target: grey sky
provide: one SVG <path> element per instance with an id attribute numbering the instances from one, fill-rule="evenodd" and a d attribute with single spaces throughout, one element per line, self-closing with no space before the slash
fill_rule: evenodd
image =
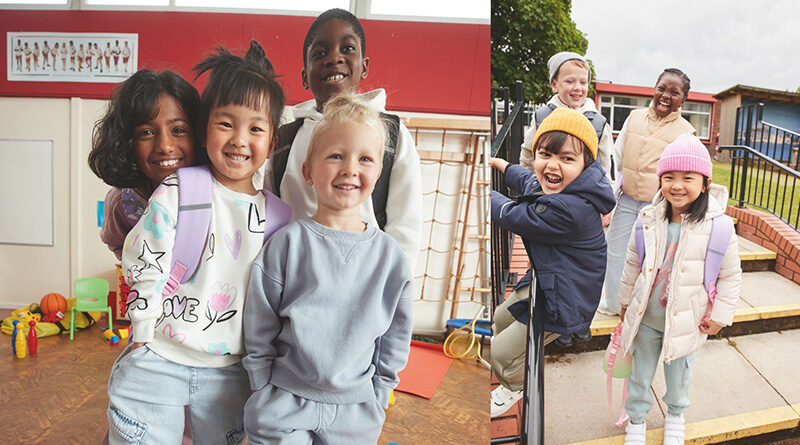
<path id="1" fill-rule="evenodd" d="M 586 34 L 589 42 L 587 56 L 594 63 L 597 80 L 629 85 L 651 86 L 665 67 L 678 67 L 691 78 L 691 90 L 714 94 L 737 84 L 782 90 L 795 91 L 800 85 L 800 1 L 786 0 L 741 1 L 736 0 L 572 0 L 572 16 L 579 29 Z"/>

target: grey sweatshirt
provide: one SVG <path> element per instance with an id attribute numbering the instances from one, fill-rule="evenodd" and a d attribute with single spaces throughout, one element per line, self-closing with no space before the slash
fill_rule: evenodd
<path id="1" fill-rule="evenodd" d="M 375 398 L 387 408 L 389 393 L 399 382 L 397 374 L 405 367 L 409 353 L 412 324 L 412 277 L 403 252 L 392 237 L 370 225 L 361 233 L 345 232 L 325 227 L 309 217 L 290 224 L 273 235 L 259 254 L 252 269 L 245 305 L 244 328 L 246 355 L 242 362 L 249 374 L 252 390 L 259 390 L 269 383 L 306 399 L 335 404 L 362 403 Z"/>

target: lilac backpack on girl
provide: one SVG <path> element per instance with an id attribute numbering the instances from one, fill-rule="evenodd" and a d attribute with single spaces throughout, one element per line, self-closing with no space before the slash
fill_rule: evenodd
<path id="1" fill-rule="evenodd" d="M 175 241 L 173 248 L 170 274 L 161 296 L 169 295 L 181 284 L 190 280 L 198 265 L 205 246 L 204 240 L 210 226 L 212 202 L 212 176 L 208 166 L 196 166 L 177 169 L 179 187 L 179 205 Z M 291 218 L 291 207 L 266 189 L 262 189 L 265 199 L 265 219 L 264 242 L 279 229 L 288 224 Z"/>

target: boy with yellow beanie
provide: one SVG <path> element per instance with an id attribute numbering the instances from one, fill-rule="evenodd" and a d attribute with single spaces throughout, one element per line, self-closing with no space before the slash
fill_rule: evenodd
<path id="1" fill-rule="evenodd" d="M 545 299 L 545 345 L 562 335 L 568 336 L 588 329 L 600 299 L 606 264 L 606 244 L 600 215 L 610 213 L 615 204 L 614 194 L 603 169 L 596 160 L 598 141 L 592 125 L 581 112 L 559 107 L 541 122 L 533 139 L 533 171 L 497 158 L 492 158 L 489 165 L 505 173 L 506 185 L 522 193 L 515 201 L 493 190 L 491 197 L 492 220 L 508 231 L 521 236 L 536 277 L 537 292 L 543 292 Z M 492 392 L 492 417 L 503 414 L 522 396 L 531 274 L 530 269 L 506 301 L 496 309 L 493 321 L 492 368 L 501 385 Z"/>

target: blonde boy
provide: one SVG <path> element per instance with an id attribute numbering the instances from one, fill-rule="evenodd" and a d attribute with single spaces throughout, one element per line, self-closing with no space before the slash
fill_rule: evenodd
<path id="1" fill-rule="evenodd" d="M 402 250 L 391 236 L 359 218 L 359 205 L 370 197 L 382 166 L 385 129 L 377 112 L 352 96 L 339 96 L 326 102 L 322 118 L 313 131 L 302 171 L 306 184 L 316 191 L 317 209 L 314 215 L 293 222 L 270 237 L 254 265 L 247 294 L 244 323 L 247 356 L 242 361 L 250 376 L 252 394 L 245 408 L 245 429 L 251 444 L 294 443 L 376 443 L 380 435 L 391 390 L 395 388 L 408 357 L 412 323 L 412 277 Z"/>
<path id="2" fill-rule="evenodd" d="M 539 124 L 556 108 L 569 108 L 577 110 L 584 114 L 591 122 L 596 132 L 600 133 L 597 154 L 597 160 L 603 168 L 610 183 L 611 155 L 613 148 L 613 140 L 610 128 L 605 119 L 598 111 L 593 101 L 586 101 L 591 78 L 591 74 L 588 63 L 581 55 L 573 52 L 560 52 L 551 57 L 548 62 L 550 84 L 554 95 L 545 106 L 537 108 L 535 115 L 528 130 L 525 135 L 520 155 L 520 165 L 529 169 L 533 170 L 533 157 L 531 151 L 532 142 Z"/>

